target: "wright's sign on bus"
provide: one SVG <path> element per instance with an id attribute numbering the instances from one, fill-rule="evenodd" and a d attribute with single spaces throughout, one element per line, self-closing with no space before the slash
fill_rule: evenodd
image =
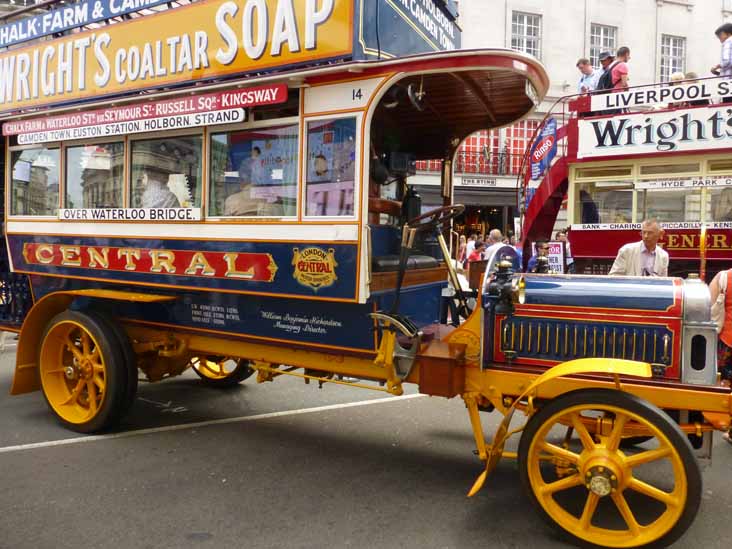
<path id="1" fill-rule="evenodd" d="M 268 69 L 345 56 L 352 52 L 353 0 L 292 1 L 288 0 L 261 0 L 254 2 L 239 0 L 204 0 L 195 4 L 43 43 L 3 53 L 0 57 L 0 112 L 161 86 Z"/>
<path id="2" fill-rule="evenodd" d="M 579 133 L 577 158 L 596 158 L 665 153 L 676 151 L 680 152 L 729 148 L 732 141 L 732 109 L 727 103 L 713 107 L 699 108 L 652 113 L 618 115 L 606 118 L 579 119 Z"/>

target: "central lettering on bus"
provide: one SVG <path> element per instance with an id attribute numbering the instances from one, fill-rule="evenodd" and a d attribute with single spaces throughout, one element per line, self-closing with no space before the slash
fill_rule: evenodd
<path id="1" fill-rule="evenodd" d="M 75 268 L 104 271 L 116 271 L 193 277 L 216 278 L 257 282 L 272 282 L 278 269 L 273 257 L 267 253 L 252 253 L 159 249 L 128 247 L 88 246 L 26 242 L 23 246 L 23 257 L 28 265 L 32 265 Z"/>
<path id="2" fill-rule="evenodd" d="M 667 234 L 665 238 L 665 243 L 664 248 L 668 250 L 677 250 L 690 249 L 695 250 L 699 249 L 701 241 L 700 234 Z M 716 233 L 706 236 L 706 249 L 717 249 L 724 250 L 729 249 L 730 243 L 727 234 Z"/>

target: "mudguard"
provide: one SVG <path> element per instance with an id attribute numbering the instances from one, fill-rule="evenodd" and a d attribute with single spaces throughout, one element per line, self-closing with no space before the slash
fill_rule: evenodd
<path id="1" fill-rule="evenodd" d="M 122 301 L 155 302 L 172 300 L 176 297 L 171 296 L 101 289 L 84 289 L 52 293 L 45 296 L 35 303 L 24 320 L 19 337 L 16 356 L 16 366 L 10 394 L 14 395 L 40 390 L 40 382 L 37 360 L 43 334 L 51 318 L 67 309 L 77 297 L 84 297 Z"/>
<path id="2" fill-rule="evenodd" d="M 503 420 L 496 431 L 486 462 L 486 467 L 474 484 L 468 495 L 473 496 L 481 489 L 488 475 L 494 470 L 502 455 L 506 440 L 509 426 L 518 403 L 535 391 L 543 384 L 560 377 L 581 374 L 610 374 L 614 376 L 629 375 L 648 378 L 652 376 L 651 364 L 647 363 L 619 359 L 597 358 L 584 358 L 567 362 L 554 366 L 535 379 L 513 403 L 506 412 Z"/>

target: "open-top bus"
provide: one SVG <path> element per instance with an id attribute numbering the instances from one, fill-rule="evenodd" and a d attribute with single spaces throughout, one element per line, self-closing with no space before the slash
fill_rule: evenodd
<path id="1" fill-rule="evenodd" d="M 154 382 L 194 369 L 204 383 L 225 388 L 256 374 L 257 382 L 273 382 L 283 375 L 401 394 L 405 383 L 415 383 L 422 394 L 464 399 L 484 470 L 469 493 L 476 494 L 503 455 L 518 456 L 522 484 L 541 515 L 576 541 L 618 548 L 672 543 L 694 520 L 702 496 L 698 458 L 710 457 L 713 430 L 730 428 L 730 389 L 718 385 L 707 287 L 698 280 L 543 276 L 520 276 L 514 249 L 506 247 L 493 256 L 472 310 L 457 278 L 442 231 L 463 208 L 451 203 L 451 162 L 462 140 L 478 129 L 503 126 L 529 114 L 549 89 L 546 71 L 536 59 L 505 50 L 437 51 L 458 44 L 459 33 L 443 3 L 333 0 L 300 3 L 205 0 L 189 6 L 0 53 L 0 111 L 5 139 L 5 233 L 9 271 L 3 274 L 2 328 L 20 333 L 12 394 L 41 391 L 54 415 L 70 429 L 88 433 L 113 428 L 134 402 L 139 374 Z M 407 183 L 416 160 L 442 158 L 442 208 L 424 213 Z M 481 412 L 497 411 L 505 418 L 489 442 L 483 434 Z M 503 451 L 509 436 L 522 432 L 517 453 Z M 508 431 L 517 409 L 529 419 L 521 428 Z M 454 312 L 450 325 L 438 322 L 446 301 Z"/>
<path id="2" fill-rule="evenodd" d="M 566 97 L 559 101 L 548 116 L 561 125 L 554 142 L 560 149 L 528 205 L 523 224 L 523 232 L 527 242 L 549 237 L 565 198 L 569 238 L 577 273 L 607 274 L 620 246 L 637 240 L 641 221 L 651 218 L 657 218 L 666 232 L 660 243 L 670 256 L 669 274 L 681 276 L 696 272 L 709 279 L 732 261 L 732 164 L 729 160 L 730 144 L 727 130 L 730 113 L 726 100 L 732 93 L 727 79 L 710 78 L 675 83 L 640 86 L 617 92 Z"/>

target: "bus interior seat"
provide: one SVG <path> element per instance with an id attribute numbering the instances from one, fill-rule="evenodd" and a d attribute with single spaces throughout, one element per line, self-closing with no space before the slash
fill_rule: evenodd
<path id="1" fill-rule="evenodd" d="M 389 225 L 369 225 L 371 234 L 372 272 L 395 272 L 399 270 L 400 236 L 400 231 L 397 226 Z M 440 261 L 433 257 L 419 253 L 412 253 L 409 257 L 406 268 L 407 270 L 420 269 L 427 269 L 439 267 Z"/>

